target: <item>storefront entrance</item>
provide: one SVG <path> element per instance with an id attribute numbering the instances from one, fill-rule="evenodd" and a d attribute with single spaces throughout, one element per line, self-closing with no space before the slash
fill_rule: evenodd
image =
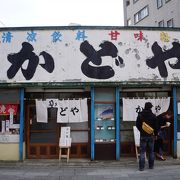
<path id="1" fill-rule="evenodd" d="M 54 108 L 49 108 L 48 111 L 48 123 L 41 123 L 36 121 L 36 109 L 35 105 L 30 105 L 29 107 L 28 105 L 27 121 L 27 125 L 26 123 L 27 131 L 26 129 L 27 134 L 26 139 L 27 137 L 27 158 L 36 158 L 38 159 L 45 158 L 47 159 L 58 158 L 58 154 L 59 150 L 58 151 L 59 145 L 58 147 L 59 141 L 59 137 L 61 124 L 57 124 L 56 117 L 56 109 Z"/>
<path id="2" fill-rule="evenodd" d="M 163 98 L 172 97 L 172 93 L 170 88 L 135 88 L 137 89 L 130 88 L 132 89 L 124 89 L 122 90 L 120 103 L 121 109 L 121 123 L 120 121 L 121 127 L 121 133 L 120 131 L 121 141 L 120 146 L 121 152 L 121 156 L 135 156 L 135 146 L 134 141 L 133 126 L 135 126 L 135 120 L 133 121 L 123 121 L 123 98 L 134 99 L 143 99 L 141 98 L 148 99 L 159 98 L 159 99 Z M 173 116 L 171 120 L 171 126 L 168 128 L 166 128 L 166 138 L 164 141 L 164 154 L 167 155 L 172 155 L 173 134 Z M 173 114 L 173 100 L 174 99 L 170 98 L 170 102 L 168 110 L 172 112 Z M 134 107 L 132 106 L 132 108 L 136 108 Z"/>
<path id="3" fill-rule="evenodd" d="M 58 158 L 59 150 L 59 140 L 61 128 L 63 126 L 70 126 L 71 128 L 72 145 L 71 147 L 70 158 L 90 158 L 90 102 L 89 93 L 54 93 L 54 95 L 50 94 L 36 93 L 27 93 L 26 96 L 25 126 L 26 146 L 26 157 L 28 158 L 43 159 L 49 159 Z M 95 104 L 95 159 L 115 159 L 116 148 L 115 137 L 115 120 L 114 115 L 115 111 L 115 105 L 113 93 L 113 89 L 107 89 L 107 93 L 102 93 L 101 88 L 100 90 L 96 89 Z M 88 121 L 79 123 L 57 123 L 57 108 L 48 108 L 48 123 L 37 122 L 36 111 L 35 99 L 40 98 L 44 99 L 53 98 L 63 98 L 67 96 L 71 98 L 88 98 Z M 169 89 L 162 91 L 154 89 L 147 89 L 147 91 L 144 89 L 124 89 L 121 94 L 120 105 L 121 114 L 120 121 L 120 135 L 121 139 L 120 144 L 120 149 L 121 153 L 120 156 L 130 156 L 135 157 L 134 137 L 133 132 L 133 126 L 135 125 L 135 121 L 123 121 L 123 107 L 122 98 L 145 98 L 149 97 L 156 98 L 167 97 L 171 97 L 171 92 Z M 173 118 L 171 121 L 171 127 L 167 129 L 167 137 L 165 141 L 165 155 L 172 155 L 173 131 Z M 169 107 L 171 111 L 173 111 L 172 98 L 171 98 Z M 104 116 L 99 116 L 101 114 Z M 114 109 L 112 112 L 111 109 Z"/>
<path id="4" fill-rule="evenodd" d="M 47 123 L 37 122 L 36 108 L 35 99 L 62 99 L 64 98 L 75 99 L 87 98 L 88 108 L 89 110 L 89 92 L 83 92 L 81 93 L 77 92 L 65 93 L 56 92 L 46 93 L 40 92 L 36 93 L 32 92 L 32 93 L 25 93 L 26 98 L 25 123 L 26 149 L 26 157 L 30 159 L 57 159 L 59 155 L 59 140 L 61 132 L 61 127 L 65 126 L 69 126 L 71 129 L 72 144 L 71 145 L 70 158 L 89 158 L 90 152 L 90 133 L 89 114 L 87 121 L 83 122 L 75 123 L 57 123 L 57 108 L 48 108 L 47 111 L 48 114 Z"/>

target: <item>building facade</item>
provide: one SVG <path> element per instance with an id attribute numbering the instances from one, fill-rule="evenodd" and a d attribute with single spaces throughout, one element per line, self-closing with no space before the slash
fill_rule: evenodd
<path id="1" fill-rule="evenodd" d="M 179 0 L 150 0 L 152 1 L 146 0 L 124 0 L 124 25 L 127 26 L 142 26 L 161 27 L 180 27 L 180 21 L 179 17 L 180 13 L 179 12 L 180 4 Z"/>
<path id="2" fill-rule="evenodd" d="M 71 147 L 70 158 L 108 159 L 118 160 L 123 156 L 135 156 L 135 149 L 133 129 L 137 115 L 142 109 L 147 101 L 152 102 L 154 106 L 153 111 L 157 115 L 170 110 L 174 115 L 171 121 L 171 126 L 167 130 L 167 138 L 165 142 L 165 154 L 175 157 L 180 157 L 180 135 L 179 137 L 180 128 L 179 117 L 180 111 L 179 103 L 180 99 L 180 87 L 179 45 L 180 33 L 179 29 L 162 31 L 154 28 L 91 27 L 85 27 L 81 26 L 73 27 L 58 27 L 4 28 L 0 29 L 1 44 L 0 45 L 0 59 L 1 63 L 0 80 L 0 123 L 1 127 L 0 140 L 0 160 L 46 159 L 58 158 L 59 150 L 59 142 L 61 131 L 61 127 L 70 127 L 72 140 Z"/>

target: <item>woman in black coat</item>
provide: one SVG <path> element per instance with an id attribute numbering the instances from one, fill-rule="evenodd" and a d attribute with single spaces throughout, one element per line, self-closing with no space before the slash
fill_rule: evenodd
<path id="1" fill-rule="evenodd" d="M 158 116 L 157 115 L 158 123 L 158 132 L 157 137 L 155 141 L 154 148 L 155 153 L 157 158 L 161 160 L 165 160 L 167 159 L 163 157 L 163 152 L 164 148 L 163 145 L 164 147 L 163 141 L 165 140 L 166 136 L 166 128 L 170 126 L 170 122 L 167 121 L 171 119 L 169 118 L 172 118 L 172 114 L 168 112 L 164 112 L 166 113 L 163 113 Z"/>

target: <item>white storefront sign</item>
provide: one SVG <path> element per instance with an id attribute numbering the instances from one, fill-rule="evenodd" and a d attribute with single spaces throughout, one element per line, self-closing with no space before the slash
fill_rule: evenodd
<path id="1" fill-rule="evenodd" d="M 180 32 L 176 31 L 167 31 L 140 29 L 126 30 L 122 28 L 95 28 L 80 27 L 72 29 L 67 27 L 65 28 L 46 28 L 42 29 L 38 28 L 27 29 L 4 29 L 0 30 L 0 59 L 1 63 L 0 80 L 3 83 L 8 83 L 12 82 L 16 83 L 31 82 L 50 82 L 54 83 L 59 82 L 102 82 L 106 81 L 110 82 L 129 81 L 179 81 L 180 73 L 180 64 L 179 60 L 180 56 Z"/>

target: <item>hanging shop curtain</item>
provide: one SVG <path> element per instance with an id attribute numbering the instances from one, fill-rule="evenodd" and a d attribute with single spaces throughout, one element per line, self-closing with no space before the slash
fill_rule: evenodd
<path id="1" fill-rule="evenodd" d="M 80 115 L 80 122 L 83 122 L 88 121 L 88 109 L 87 102 L 87 98 L 83 99 L 80 99 L 80 108 L 82 113 L 80 113 L 81 117 Z"/>
<path id="2" fill-rule="evenodd" d="M 46 101 L 38 100 L 36 98 L 36 112 L 37 122 L 47 123 L 47 105 Z"/>
<path id="3" fill-rule="evenodd" d="M 88 116 L 87 101 L 87 97 L 86 99 L 70 100 L 60 100 L 59 103 L 58 117 L 57 122 L 61 123 L 65 123 L 69 122 L 70 123 L 83 122 L 88 121 Z"/>
<path id="4" fill-rule="evenodd" d="M 143 98 L 141 99 L 139 98 L 135 99 L 123 98 L 123 121 L 136 121 L 136 120 L 138 113 L 142 111 L 146 102 L 151 102 L 153 106 L 152 108 L 152 112 L 157 115 L 161 114 L 162 113 L 167 111 L 169 107 L 170 103 L 170 97 L 166 98 L 161 98 L 147 99 Z"/>
<path id="5" fill-rule="evenodd" d="M 47 123 L 47 108 L 58 108 L 57 115 L 57 123 L 70 123 L 83 122 L 88 121 L 88 113 L 87 102 L 87 98 L 85 99 L 81 99 L 75 100 L 77 99 L 67 100 L 49 99 L 48 99 L 45 101 L 40 100 L 36 100 L 36 108 L 37 118 L 37 122 L 42 122 Z"/>
<path id="6" fill-rule="evenodd" d="M 69 103 L 70 105 L 69 100 L 60 100 L 58 103 L 58 112 L 57 119 L 57 123 L 68 123 L 69 121 L 69 113 L 68 112 L 70 108 L 69 105 Z"/>
<path id="7" fill-rule="evenodd" d="M 80 100 L 70 100 L 72 101 L 68 101 L 70 102 L 69 107 L 68 116 L 69 114 L 69 122 L 73 123 L 80 122 L 80 119 L 82 111 L 80 105 Z"/>

